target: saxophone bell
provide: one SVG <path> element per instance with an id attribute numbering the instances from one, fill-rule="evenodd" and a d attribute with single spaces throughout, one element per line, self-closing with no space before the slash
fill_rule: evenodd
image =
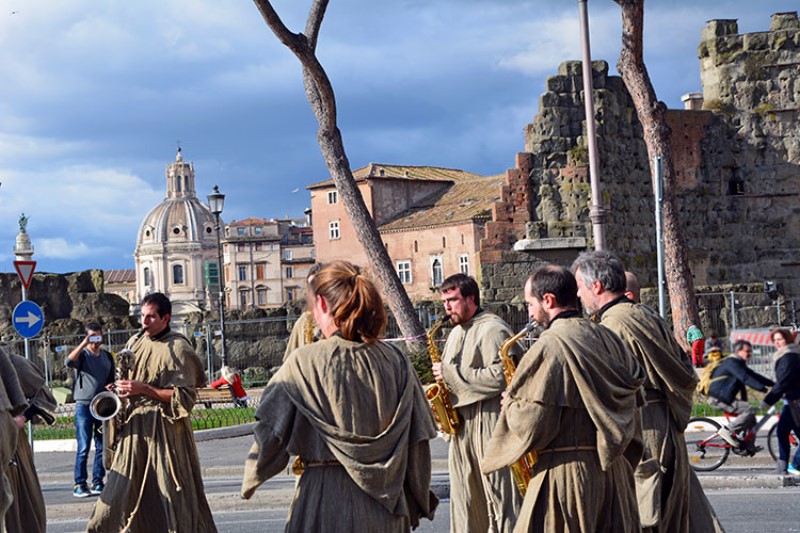
<path id="1" fill-rule="evenodd" d="M 118 395 L 112 391 L 108 390 L 101 392 L 94 396 L 89 405 L 90 413 L 94 418 L 100 421 L 112 420 L 118 413 L 121 407 L 121 401 Z"/>

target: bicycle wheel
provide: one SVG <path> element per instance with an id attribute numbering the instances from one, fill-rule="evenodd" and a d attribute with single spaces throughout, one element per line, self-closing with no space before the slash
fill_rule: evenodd
<path id="1" fill-rule="evenodd" d="M 722 426 L 712 419 L 704 417 L 695 417 L 690 419 L 684 436 L 686 443 L 690 467 L 697 471 L 711 471 L 717 469 L 727 460 L 731 446 L 717 433 Z"/>
<path id="2" fill-rule="evenodd" d="M 777 461 L 779 456 L 779 451 L 777 433 L 777 424 L 774 424 L 769 431 L 767 437 L 768 450 L 773 460 Z M 788 460 L 790 462 L 792 461 L 798 448 L 798 437 L 794 432 L 790 432 L 789 437 L 790 449 Z"/>

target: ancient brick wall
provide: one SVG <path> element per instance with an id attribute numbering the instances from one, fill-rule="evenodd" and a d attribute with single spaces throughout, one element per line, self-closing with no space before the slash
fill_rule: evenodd
<path id="1" fill-rule="evenodd" d="M 676 167 L 680 215 L 685 228 L 690 261 L 696 284 L 757 283 L 769 278 L 779 281 L 783 294 L 800 296 L 800 204 L 797 199 L 800 185 L 800 25 L 796 13 L 773 14 L 770 32 L 738 35 L 736 21 L 710 21 L 704 30 L 698 52 L 701 63 L 705 111 L 672 110 L 666 115 L 672 130 L 673 156 Z M 558 74 L 547 79 L 545 93 L 540 97 L 538 113 L 526 130 L 526 153 L 519 155 L 516 173 L 508 172 L 509 185 L 519 187 L 518 176 L 528 175 L 528 198 L 505 196 L 501 199 L 514 205 L 496 207 L 498 215 L 528 206 L 527 239 L 543 241 L 584 236 L 586 249 L 593 249 L 585 119 L 580 61 L 560 64 Z M 649 162 L 635 110 L 621 78 L 609 75 L 605 61 L 593 62 L 594 101 L 597 124 L 602 202 L 607 210 L 607 247 L 622 257 L 628 267 L 638 273 L 644 285 L 654 284 L 656 276 L 654 204 Z M 503 240 L 488 235 L 481 248 L 483 285 L 494 294 L 501 294 L 509 276 L 501 262 L 509 260 L 508 273 L 519 269 L 524 256 L 510 260 L 503 252 Z M 581 250 L 573 249 L 568 253 L 562 251 L 558 262 L 567 262 Z M 538 252 L 529 259 L 533 266 L 544 256 Z"/>

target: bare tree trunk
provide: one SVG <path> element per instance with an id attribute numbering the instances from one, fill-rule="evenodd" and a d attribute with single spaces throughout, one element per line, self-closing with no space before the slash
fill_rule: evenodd
<path id="1" fill-rule="evenodd" d="M 379 232 L 366 206 L 353 177 L 337 124 L 336 100 L 332 86 L 315 53 L 318 34 L 329 0 L 314 0 L 310 9 L 304 34 L 295 34 L 288 30 L 268 0 L 254 0 L 267 25 L 280 41 L 294 53 L 302 65 L 304 82 L 307 97 L 319 124 L 318 139 L 322 154 L 359 240 L 371 262 L 373 270 L 383 294 L 404 336 L 424 338 L 424 332 L 408 296 L 395 272 L 392 262 L 384 246 Z"/>
<path id="2" fill-rule="evenodd" d="M 644 136 L 651 168 L 656 155 L 662 155 L 664 190 L 663 220 L 665 271 L 672 313 L 674 333 L 680 345 L 687 347 L 685 334 L 691 324 L 700 325 L 692 275 L 689 266 L 675 192 L 675 172 L 670 137 L 671 131 L 665 119 L 666 106 L 658 100 L 643 59 L 643 32 L 644 0 L 613 0 L 621 6 L 622 18 L 622 48 L 617 67 L 631 96 L 644 132 Z"/>

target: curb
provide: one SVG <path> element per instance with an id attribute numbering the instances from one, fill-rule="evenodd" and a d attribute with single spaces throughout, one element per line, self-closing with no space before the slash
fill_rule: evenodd
<path id="1" fill-rule="evenodd" d="M 195 442 L 201 442 L 213 440 L 238 437 L 252 434 L 256 423 L 250 423 L 205 430 L 198 430 L 194 432 Z M 60 439 L 56 440 L 34 440 L 34 453 L 61 452 L 77 452 L 77 441 L 74 439 Z"/>

